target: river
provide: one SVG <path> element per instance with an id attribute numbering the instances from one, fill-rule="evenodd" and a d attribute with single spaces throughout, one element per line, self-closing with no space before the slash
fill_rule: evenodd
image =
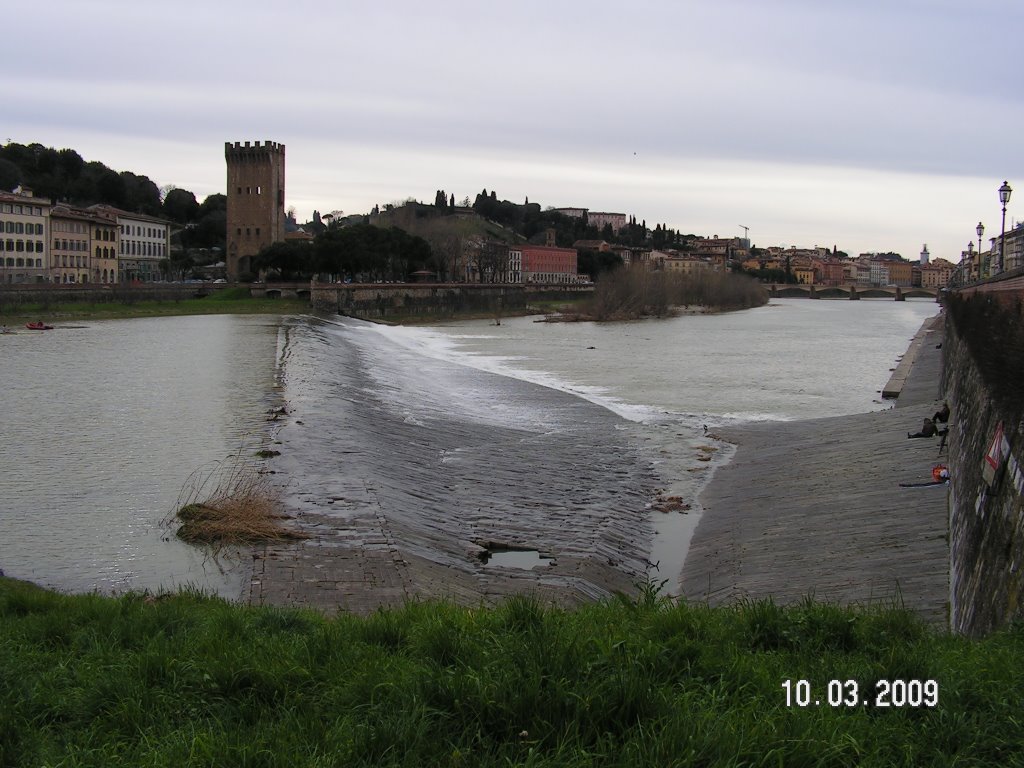
<path id="1" fill-rule="evenodd" d="M 549 556 L 580 545 L 579 533 L 535 510 L 573 510 L 588 522 L 645 510 L 637 530 L 638 546 L 648 547 L 652 574 L 674 592 L 690 535 L 701 517 L 696 497 L 715 466 L 729 459 L 731 447 L 713 438 L 717 425 L 744 420 L 784 420 L 853 413 L 888 407 L 877 395 L 920 323 L 939 310 L 934 302 L 789 300 L 742 312 L 612 324 L 536 322 L 537 318 L 459 321 L 429 326 L 385 326 L 340 318 L 221 316 L 95 321 L 49 331 L 0 336 L 0 401 L 6 438 L 0 451 L 0 567 L 9 575 L 70 591 L 158 590 L 186 585 L 237 597 L 245 573 L 219 565 L 175 539 L 164 522 L 191 478 L 275 438 L 266 414 L 282 396 L 305 429 L 288 429 L 292 473 L 286 496 L 297 514 L 310 497 L 352 483 L 372 489 L 391 515 L 428 520 L 433 528 L 486 538 L 479 510 L 505 521 L 529 509 L 539 550 Z M 675 496 L 691 508 L 659 513 L 650 503 Z"/>

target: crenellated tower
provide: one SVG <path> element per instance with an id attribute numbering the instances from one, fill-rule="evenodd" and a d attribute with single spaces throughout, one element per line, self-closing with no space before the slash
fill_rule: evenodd
<path id="1" fill-rule="evenodd" d="M 227 168 L 227 200 L 226 265 L 227 279 L 237 281 L 240 275 L 253 274 L 251 259 L 263 248 L 284 239 L 285 229 L 285 145 L 273 141 L 255 142 L 225 142 L 225 157 Z"/>

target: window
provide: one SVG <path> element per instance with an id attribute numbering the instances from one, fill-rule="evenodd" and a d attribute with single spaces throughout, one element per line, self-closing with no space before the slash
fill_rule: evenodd
<path id="1" fill-rule="evenodd" d="M 44 245 L 43 241 L 38 241 L 38 239 L 35 243 L 35 249 L 36 253 L 44 253 Z"/>
<path id="2" fill-rule="evenodd" d="M 95 251 L 95 256 L 96 258 L 100 258 L 101 254 L 101 250 L 99 246 L 96 246 Z"/>
<path id="3" fill-rule="evenodd" d="M 17 240 L 15 243 L 15 248 L 16 252 L 24 252 L 24 240 Z"/>
<path id="4" fill-rule="evenodd" d="M 21 222 L 15 222 L 15 234 L 24 234 L 24 224 Z"/>
<path id="5" fill-rule="evenodd" d="M 7 221 L 5 224 L 6 232 L 9 233 L 14 233 L 14 223 L 11 221 Z"/>
<path id="6" fill-rule="evenodd" d="M 37 223 L 35 226 L 35 234 L 39 235 L 43 235 L 44 233 L 44 228 L 42 223 Z"/>
<path id="7" fill-rule="evenodd" d="M 255 233 L 258 238 L 260 235 L 260 228 L 258 227 L 255 229 Z"/>

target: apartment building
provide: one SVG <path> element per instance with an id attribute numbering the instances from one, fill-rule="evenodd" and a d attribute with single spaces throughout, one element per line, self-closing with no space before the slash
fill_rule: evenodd
<path id="1" fill-rule="evenodd" d="M 712 265 L 709 262 L 694 256 L 690 256 L 675 254 L 667 257 L 663 262 L 663 267 L 666 271 L 679 273 L 689 275 L 697 272 L 711 269 Z"/>
<path id="2" fill-rule="evenodd" d="M 160 268 L 160 261 L 170 256 L 170 222 L 155 217 L 129 212 L 107 205 L 93 205 L 88 210 L 92 213 L 116 221 L 117 233 L 117 283 L 148 282 L 162 279 L 163 274 Z"/>
<path id="3" fill-rule="evenodd" d="M 47 278 L 50 200 L 36 197 L 30 189 L 20 187 L 11 192 L 0 192 L 0 282 L 7 284 L 34 282 L 45 282 Z"/>
<path id="4" fill-rule="evenodd" d="M 76 284 L 89 283 L 112 284 L 117 282 L 118 228 L 116 218 L 63 204 L 52 206 L 50 217 L 51 235 L 48 281 L 57 284 Z"/>

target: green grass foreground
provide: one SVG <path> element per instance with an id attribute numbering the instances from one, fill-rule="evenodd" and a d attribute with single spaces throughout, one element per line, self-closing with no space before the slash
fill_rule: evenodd
<path id="1" fill-rule="evenodd" d="M 785 609 L 765 601 L 729 608 L 669 604 L 646 589 L 638 601 L 614 600 L 569 611 L 545 607 L 530 598 L 516 597 L 495 608 L 470 609 L 426 602 L 364 618 L 237 606 L 199 595 L 65 596 L 9 579 L 0 579 L 0 764 L 4 766 L 688 766 L 1004 766 L 1023 761 L 1024 628 L 1017 626 L 975 641 L 935 632 L 900 610 L 859 611 L 812 603 Z M 937 680 L 937 707 L 827 706 L 826 687 L 833 680 L 858 680 L 862 694 L 874 697 L 876 680 Z M 787 706 L 783 681 L 807 680 L 822 706 Z"/>

